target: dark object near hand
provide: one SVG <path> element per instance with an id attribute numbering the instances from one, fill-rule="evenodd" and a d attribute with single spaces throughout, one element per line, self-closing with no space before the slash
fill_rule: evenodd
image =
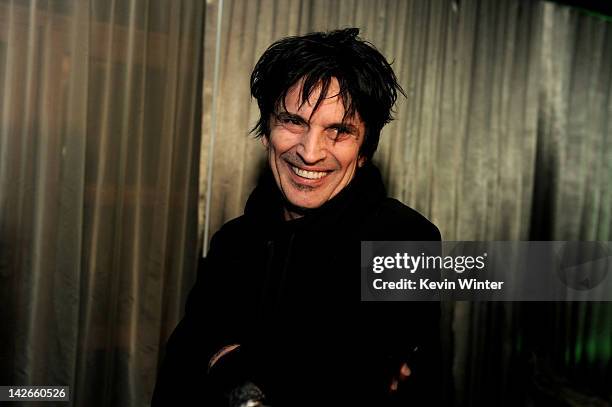
<path id="1" fill-rule="evenodd" d="M 250 382 L 246 382 L 232 390 L 229 395 L 229 407 L 270 407 L 263 404 L 265 397 L 264 393 L 254 384 Z"/>

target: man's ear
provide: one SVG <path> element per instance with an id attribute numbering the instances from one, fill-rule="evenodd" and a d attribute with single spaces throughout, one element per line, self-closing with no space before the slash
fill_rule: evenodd
<path id="1" fill-rule="evenodd" d="M 269 142 L 268 137 L 270 136 L 266 135 L 263 135 L 261 138 L 262 143 L 267 149 L 269 146 Z"/>
<path id="2" fill-rule="evenodd" d="M 365 156 L 361 155 L 360 156 L 358 159 L 358 167 L 361 168 L 367 162 L 367 158 Z"/>

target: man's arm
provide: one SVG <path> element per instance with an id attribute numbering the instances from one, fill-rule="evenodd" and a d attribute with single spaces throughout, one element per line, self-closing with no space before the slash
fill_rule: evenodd
<path id="1" fill-rule="evenodd" d="M 386 354 L 386 384 L 390 395 L 401 403 L 420 404 L 427 397 L 436 396 L 436 387 L 439 383 L 441 357 L 440 332 L 439 328 L 440 316 L 440 304 L 435 301 L 398 301 L 373 304 L 382 326 L 387 326 L 390 330 L 385 348 Z M 433 255 L 441 253 L 441 235 L 437 227 L 417 212 L 394 199 L 388 199 L 382 205 L 378 216 L 372 220 L 373 224 L 368 227 L 374 232 L 371 240 L 392 241 L 411 241 L 434 242 L 423 249 Z"/>
<path id="2" fill-rule="evenodd" d="M 221 383 L 215 383 L 215 376 L 211 375 L 212 368 L 219 370 L 222 358 L 226 358 L 227 350 L 236 350 L 228 348 L 224 354 L 218 353 L 227 346 L 238 344 L 238 322 L 233 317 L 237 310 L 225 300 L 224 287 L 229 286 L 224 282 L 225 272 L 222 250 L 223 242 L 223 232 L 218 232 L 213 238 L 208 256 L 200 261 L 196 282 L 189 295 L 185 309 L 185 315 L 169 338 L 164 359 L 158 377 L 152 400 L 152 407 L 178 405 L 196 400 L 203 401 L 215 396 Z M 214 405 L 211 400 L 207 405 Z"/>

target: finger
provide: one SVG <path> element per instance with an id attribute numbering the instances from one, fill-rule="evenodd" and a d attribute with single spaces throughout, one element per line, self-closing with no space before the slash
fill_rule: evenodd
<path id="1" fill-rule="evenodd" d="M 405 362 L 401 367 L 400 369 L 399 378 L 400 380 L 404 380 L 408 378 L 412 373 L 411 369 L 410 368 Z"/>
<path id="2" fill-rule="evenodd" d="M 391 383 L 389 388 L 390 392 L 396 392 L 398 388 L 398 380 L 394 378 Z"/>

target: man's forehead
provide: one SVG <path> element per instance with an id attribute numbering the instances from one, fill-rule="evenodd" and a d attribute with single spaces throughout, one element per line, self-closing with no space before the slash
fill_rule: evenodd
<path id="1" fill-rule="evenodd" d="M 324 106 L 327 117 L 333 114 L 335 121 L 357 126 L 363 122 L 359 115 L 355 110 L 351 111 L 347 111 L 346 104 L 340 90 L 340 86 L 336 78 L 331 78 L 326 94 L 322 96 L 323 85 L 320 81 L 309 89 L 309 95 L 304 93 L 304 79 L 301 80 L 289 88 L 284 98 L 276 110 L 276 114 L 285 112 L 301 116 L 308 121 Z"/>
<path id="2" fill-rule="evenodd" d="M 311 105 L 314 105 L 320 96 L 320 94 L 324 86 L 322 80 L 305 90 L 310 93 L 306 95 L 304 87 L 305 83 L 304 79 L 297 82 L 297 83 L 290 87 L 285 98 L 290 98 L 299 100 L 300 102 L 307 103 Z M 338 100 L 342 101 L 342 98 L 340 94 L 340 87 L 337 78 L 331 78 L 326 90 L 326 94 L 324 96 L 324 100 L 328 103 L 334 103 Z"/>

